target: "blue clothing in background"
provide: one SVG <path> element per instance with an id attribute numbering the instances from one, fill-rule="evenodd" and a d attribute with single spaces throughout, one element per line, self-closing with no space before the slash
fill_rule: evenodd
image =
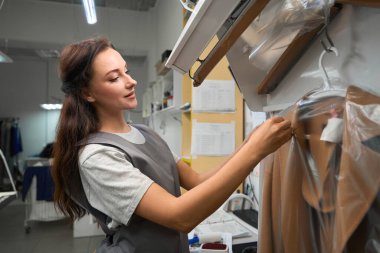
<path id="1" fill-rule="evenodd" d="M 53 201 L 54 186 L 53 181 L 51 175 L 50 166 L 36 166 L 34 167 L 27 167 L 24 174 L 22 189 L 22 199 L 25 200 L 25 198 L 32 182 L 33 177 L 36 176 L 37 182 L 37 194 L 36 199 L 39 200 Z"/>
<path id="2" fill-rule="evenodd" d="M 13 156 L 17 154 L 22 152 L 23 150 L 22 146 L 21 135 L 19 127 L 16 125 L 12 125 L 10 131 L 11 129 L 11 137 L 10 148 L 10 152 L 11 156 Z"/>

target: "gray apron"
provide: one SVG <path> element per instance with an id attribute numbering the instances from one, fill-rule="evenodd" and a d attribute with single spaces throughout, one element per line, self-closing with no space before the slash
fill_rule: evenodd
<path id="1" fill-rule="evenodd" d="M 85 195 L 82 184 L 78 178 L 70 186 L 72 194 L 71 198 L 97 218 L 100 225 L 106 234 L 106 238 L 97 249 L 97 253 L 166 253 L 189 253 L 187 235 L 152 222 L 136 215 L 133 215 L 128 225 L 123 225 L 114 230 L 110 230 L 107 226 L 111 219 L 107 215 L 92 207 L 89 203 Z M 169 148 L 159 135 L 145 125 L 132 125 L 136 128 L 143 134 L 146 140 L 144 144 L 134 144 L 117 135 L 109 133 L 101 132 L 90 135 L 87 144 L 101 144 L 115 147 L 121 150 L 125 153 L 125 158 L 143 173 L 171 194 L 175 196 L 180 196 L 179 176 L 173 156 Z"/>

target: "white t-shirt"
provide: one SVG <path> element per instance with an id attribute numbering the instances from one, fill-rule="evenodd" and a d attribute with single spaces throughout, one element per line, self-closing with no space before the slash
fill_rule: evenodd
<path id="1" fill-rule="evenodd" d="M 130 219 L 142 197 L 153 182 L 150 178 L 145 175 L 138 169 L 133 166 L 129 161 L 125 159 L 125 154 L 117 148 L 98 144 L 89 144 L 82 149 L 79 155 L 79 162 L 80 174 L 85 194 L 90 204 L 95 208 L 109 216 L 113 220 L 107 227 L 114 228 L 121 224 L 128 224 Z M 141 144 L 145 143 L 145 138 L 138 129 L 131 126 L 131 131 L 127 133 L 120 133 L 118 135 L 135 144 Z M 173 153 L 176 163 L 180 159 L 177 155 Z"/>

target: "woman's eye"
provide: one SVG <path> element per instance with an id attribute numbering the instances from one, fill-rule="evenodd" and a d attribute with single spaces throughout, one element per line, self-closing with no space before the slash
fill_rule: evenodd
<path id="1" fill-rule="evenodd" d="M 125 73 L 129 75 L 130 74 L 130 70 L 126 69 L 125 72 Z"/>
<path id="2" fill-rule="evenodd" d="M 117 81 L 119 77 L 115 77 L 117 78 L 110 79 L 110 82 L 116 82 Z"/>

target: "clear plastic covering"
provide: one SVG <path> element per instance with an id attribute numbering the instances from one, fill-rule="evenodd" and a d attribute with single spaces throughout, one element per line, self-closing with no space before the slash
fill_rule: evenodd
<path id="1" fill-rule="evenodd" d="M 246 30 L 242 35 L 243 40 L 247 43 L 246 51 L 248 52 L 250 62 L 260 69 L 267 70 L 273 65 L 289 44 L 298 36 L 317 27 L 322 24 L 326 23 L 326 20 L 329 16 L 331 7 L 335 0 L 271 0 L 259 16 Z"/>
<path id="2" fill-rule="evenodd" d="M 260 216 L 258 252 L 263 253 L 369 253 L 380 252 L 380 96 L 351 85 L 344 96 L 332 95 L 331 90 L 314 97 L 312 93 L 304 97 L 293 106 L 282 112 L 282 116 L 291 120 L 294 132 L 292 139 L 277 151 L 266 158 L 262 167 L 263 183 Z"/>

